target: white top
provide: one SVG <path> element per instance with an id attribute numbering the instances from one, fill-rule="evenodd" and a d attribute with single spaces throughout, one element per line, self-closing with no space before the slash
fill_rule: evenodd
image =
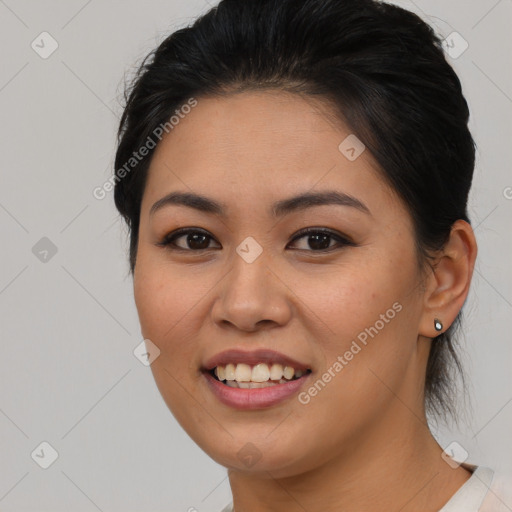
<path id="1" fill-rule="evenodd" d="M 438 512 L 512 512 L 512 475 L 495 475 L 495 471 L 487 467 L 474 465 L 463 463 L 462 466 L 472 472 L 472 476 L 466 481 L 442 508 Z M 231 502 L 220 512 L 233 512 L 233 506 Z"/>

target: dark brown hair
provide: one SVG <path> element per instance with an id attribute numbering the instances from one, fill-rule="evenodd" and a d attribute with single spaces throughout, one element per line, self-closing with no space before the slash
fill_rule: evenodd
<path id="1" fill-rule="evenodd" d="M 380 166 L 382 175 L 402 199 L 413 219 L 420 262 L 425 262 L 447 242 L 453 223 L 459 218 L 468 221 L 467 203 L 475 162 L 475 144 L 468 129 L 469 111 L 458 77 L 446 59 L 440 37 L 416 15 L 396 6 L 373 0 L 223 0 L 188 28 L 174 32 L 146 57 L 126 92 L 126 105 L 120 122 L 115 167 L 118 171 L 162 124 L 192 97 L 220 96 L 245 90 L 274 89 L 326 99 L 331 103 L 334 112 L 366 146 Z M 453 368 L 458 370 L 464 382 L 463 369 L 454 347 L 453 334 L 460 324 L 461 312 L 448 330 L 433 339 L 426 372 L 425 391 L 426 411 L 445 419 L 448 414 L 456 420 Z M 116 172 L 115 204 L 130 229 L 129 268 L 133 274 L 136 262 L 140 208 L 153 149 L 132 170 L 121 178 Z"/>

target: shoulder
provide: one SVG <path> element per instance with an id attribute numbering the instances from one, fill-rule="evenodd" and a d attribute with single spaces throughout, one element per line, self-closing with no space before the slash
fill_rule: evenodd
<path id="1" fill-rule="evenodd" d="M 472 488 L 475 489 L 481 487 L 479 494 L 484 491 L 485 495 L 477 512 L 508 512 L 512 511 L 512 473 L 495 472 L 486 468 L 480 467 L 479 471 L 474 471 L 471 479 Z M 465 501 L 456 502 L 452 497 L 448 506 L 464 505 Z M 220 512 L 233 512 L 232 502 Z M 469 495 L 464 496 L 463 489 L 459 490 L 459 498 L 469 498 Z M 459 509 L 443 507 L 443 510 L 459 510 Z M 493 474 L 489 484 L 488 485 L 487 477 Z M 470 485 L 466 484 L 464 491 L 468 491 Z M 477 478 L 481 486 L 475 486 Z M 471 466 L 475 470 L 478 466 Z"/>
<path id="2" fill-rule="evenodd" d="M 512 509 L 512 473 L 495 472 L 491 483 L 479 510 L 481 512 L 510 512 Z"/>

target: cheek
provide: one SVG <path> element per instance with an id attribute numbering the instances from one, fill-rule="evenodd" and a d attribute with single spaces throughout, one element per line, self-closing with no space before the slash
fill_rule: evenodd
<path id="1" fill-rule="evenodd" d="M 352 339 L 379 320 L 381 315 L 386 313 L 396 301 L 403 302 L 407 286 L 406 282 L 409 278 L 407 270 L 402 264 L 400 278 L 395 275 L 397 271 L 392 262 L 381 263 L 377 266 L 374 261 L 367 266 L 362 260 L 358 265 L 332 268 L 328 271 L 294 280 L 294 292 L 302 299 L 317 319 L 318 326 L 324 324 L 327 336 L 325 340 L 330 340 L 335 348 L 339 348 L 340 340 Z"/>
<path id="2" fill-rule="evenodd" d="M 186 339 L 187 328 L 190 329 L 193 307 L 199 299 L 200 290 L 191 283 L 190 277 L 184 278 L 182 274 L 171 272 L 157 263 L 153 264 L 147 263 L 141 259 L 140 264 L 134 274 L 134 297 L 143 336 L 157 345 L 161 352 L 159 359 L 160 363 L 164 362 L 166 368 L 178 371 L 187 370 L 181 365 L 177 365 L 178 361 L 189 361 L 188 355 L 192 353 L 194 348 Z"/>
<path id="3" fill-rule="evenodd" d="M 399 254 L 395 259 L 388 257 L 372 258 L 369 265 L 362 258 L 357 265 L 340 267 L 327 273 L 295 281 L 294 290 L 307 306 L 301 310 L 313 312 L 307 315 L 311 322 L 310 327 L 314 341 L 322 355 L 322 373 L 330 369 L 337 377 L 325 376 L 335 384 L 328 384 L 329 392 L 322 391 L 324 399 L 350 404 L 357 408 L 360 399 L 365 403 L 378 402 L 383 386 L 369 369 L 374 369 L 375 373 L 392 382 L 407 365 L 415 346 L 415 331 L 420 302 L 417 294 L 410 293 L 418 283 L 413 260 L 404 258 Z M 344 360 L 334 368 L 340 356 Z"/>
<path id="4" fill-rule="evenodd" d="M 163 263 L 161 258 L 142 256 L 137 262 L 134 274 L 134 297 L 140 321 L 144 333 L 149 338 L 151 333 L 155 338 L 164 341 L 174 332 L 183 328 L 192 317 L 194 305 L 199 302 L 208 292 L 209 287 L 204 277 L 196 282 L 192 271 L 188 269 L 182 269 Z"/>
<path id="5" fill-rule="evenodd" d="M 195 400 L 190 400 L 190 395 L 197 396 L 197 379 L 191 379 L 191 370 L 196 371 L 195 363 L 198 349 L 194 337 L 199 328 L 193 317 L 197 314 L 198 302 L 207 291 L 207 287 L 200 283 L 196 287 L 192 282 L 190 276 L 184 277 L 185 273 L 172 272 L 169 268 L 164 269 L 161 264 L 144 262 L 141 257 L 140 265 L 134 274 L 134 295 L 142 333 L 145 338 L 151 340 L 160 350 L 160 354 L 150 366 L 156 384 L 169 409 L 186 431 L 192 428 L 188 422 L 200 424 L 204 411 Z M 185 387 L 187 392 L 182 391 Z"/>

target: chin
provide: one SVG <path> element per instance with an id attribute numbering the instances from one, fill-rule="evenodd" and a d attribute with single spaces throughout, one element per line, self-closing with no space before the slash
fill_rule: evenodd
<path id="1" fill-rule="evenodd" d="M 205 439 L 192 438 L 210 458 L 220 465 L 234 471 L 255 475 L 261 473 L 274 478 L 291 477 L 300 474 L 313 468 L 314 464 L 310 457 L 305 453 L 297 452 L 297 448 L 301 446 L 300 442 L 293 442 L 287 437 L 288 442 L 284 445 L 274 438 L 265 440 L 261 435 L 259 441 L 251 441 L 250 435 L 245 434 L 241 437 L 232 437 L 226 434 L 222 442 L 212 442 L 212 437 Z"/>

